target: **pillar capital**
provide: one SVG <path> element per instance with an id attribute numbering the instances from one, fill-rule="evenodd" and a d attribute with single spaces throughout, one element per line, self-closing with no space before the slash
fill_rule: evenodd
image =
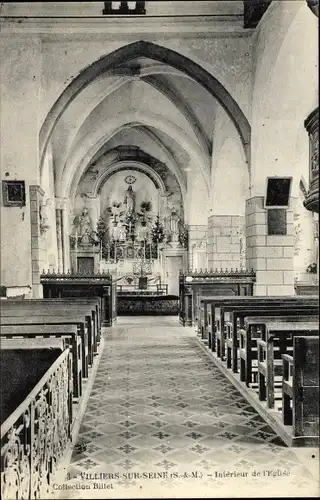
<path id="1" fill-rule="evenodd" d="M 59 197 L 55 197 L 55 208 L 58 209 L 64 210 L 66 209 L 67 205 L 68 198 Z"/>

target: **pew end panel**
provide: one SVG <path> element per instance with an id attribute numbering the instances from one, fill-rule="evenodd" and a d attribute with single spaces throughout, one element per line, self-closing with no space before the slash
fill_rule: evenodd
<path id="1" fill-rule="evenodd" d="M 68 347 L 58 355 L 41 377 L 16 408 L 10 414 L 1 425 L 1 495 L 3 499 L 20 498 L 50 498 L 52 494 L 52 485 L 55 481 L 56 475 L 67 454 L 71 439 L 72 407 L 72 376 L 71 357 Z M 12 480 L 12 473 L 14 469 L 16 480 Z M 37 357 L 41 351 L 36 350 Z"/>
<path id="2" fill-rule="evenodd" d="M 293 405 L 293 434 L 294 440 L 297 445 L 303 445 L 307 442 L 319 446 L 319 335 L 315 336 L 298 336 L 295 338 L 294 353 L 293 384 L 294 388 Z"/>

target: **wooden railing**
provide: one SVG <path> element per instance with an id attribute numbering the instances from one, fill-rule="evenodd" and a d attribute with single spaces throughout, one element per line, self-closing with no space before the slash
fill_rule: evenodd
<path id="1" fill-rule="evenodd" d="M 126 294 L 127 293 L 131 294 L 135 292 L 148 295 L 153 293 L 159 295 L 167 295 L 168 293 L 168 285 L 166 284 L 148 284 L 148 286 L 146 290 L 140 290 L 138 284 L 126 284 L 124 285 L 121 284 L 117 285 L 117 293 L 122 293 Z"/>
<path id="2" fill-rule="evenodd" d="M 92 280 L 92 279 L 103 280 L 101 279 L 108 280 L 112 280 L 112 276 L 109 270 L 104 271 L 92 272 L 87 272 L 89 271 L 83 272 L 79 271 L 69 270 L 67 272 L 60 270 L 56 270 L 48 269 L 43 271 L 41 275 L 41 279 L 42 281 L 54 279 L 66 280 L 70 279 L 75 280 L 75 279 L 82 280 L 86 278 Z"/>
<path id="3" fill-rule="evenodd" d="M 40 499 L 49 498 L 52 493 L 52 483 L 59 466 L 66 452 L 71 436 L 70 431 L 72 419 L 72 377 L 71 356 L 67 348 L 53 364 L 26 398 L 1 426 L 1 496 L 3 500 L 23 499 Z"/>
<path id="4" fill-rule="evenodd" d="M 180 310 L 179 312 L 180 322 L 183 326 L 195 324 L 197 320 L 196 308 L 197 308 L 198 295 L 253 295 L 253 284 L 257 278 L 254 270 L 240 269 L 236 268 L 224 269 L 219 269 L 201 269 L 189 270 L 184 273 L 180 272 L 179 279 L 179 304 Z"/>
<path id="5" fill-rule="evenodd" d="M 40 278 L 41 283 L 43 286 L 43 294 L 44 298 L 100 297 L 102 301 L 102 326 L 111 326 L 116 319 L 117 309 L 116 284 L 108 270 L 104 272 L 88 273 L 75 272 L 73 271 L 64 272 L 49 270 L 47 272 L 43 271 Z"/>

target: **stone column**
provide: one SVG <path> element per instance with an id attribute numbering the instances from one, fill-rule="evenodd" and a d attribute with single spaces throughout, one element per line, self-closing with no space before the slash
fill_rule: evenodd
<path id="1" fill-rule="evenodd" d="M 69 236 L 69 220 L 67 210 L 67 198 L 61 198 L 55 197 L 56 217 L 56 227 L 57 241 L 58 263 L 58 269 L 61 271 L 67 272 L 70 267 L 70 259 Z"/>
<path id="2" fill-rule="evenodd" d="M 58 262 L 58 270 L 61 272 L 63 269 L 63 250 L 62 243 L 63 245 L 62 226 L 63 222 L 62 221 L 62 211 L 60 208 L 56 208 L 56 226 L 57 242 Z"/>
<path id="3" fill-rule="evenodd" d="M 31 232 L 31 250 L 32 272 L 32 292 L 33 298 L 43 298 L 43 289 L 39 279 L 45 265 L 45 240 L 41 232 L 40 207 L 42 203 L 44 192 L 39 185 L 29 185 L 30 203 L 30 210 Z"/>
<path id="4" fill-rule="evenodd" d="M 286 214 L 287 218 L 286 229 L 286 235 L 268 235 L 268 218 L 267 209 L 264 208 L 264 196 L 257 196 L 246 200 L 246 246 L 247 268 L 256 270 L 256 282 L 254 288 L 254 295 L 294 295 L 293 246 L 294 248 L 293 225 L 293 209 L 289 207 Z"/>

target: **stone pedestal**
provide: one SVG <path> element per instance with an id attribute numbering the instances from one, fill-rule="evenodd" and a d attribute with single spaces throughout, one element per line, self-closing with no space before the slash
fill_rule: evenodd
<path id="1" fill-rule="evenodd" d="M 180 246 L 176 245 L 165 249 L 162 251 L 163 267 L 163 278 L 164 282 L 168 284 L 168 295 L 179 295 L 179 272 L 184 270 L 187 266 L 187 253 L 186 249 Z"/>
<path id="2" fill-rule="evenodd" d="M 93 259 L 93 267 L 92 271 L 97 274 L 100 270 L 100 248 L 90 244 L 80 244 L 78 247 L 70 250 L 70 257 L 71 269 L 75 272 L 79 272 L 79 263 L 78 258 L 82 258 Z"/>

